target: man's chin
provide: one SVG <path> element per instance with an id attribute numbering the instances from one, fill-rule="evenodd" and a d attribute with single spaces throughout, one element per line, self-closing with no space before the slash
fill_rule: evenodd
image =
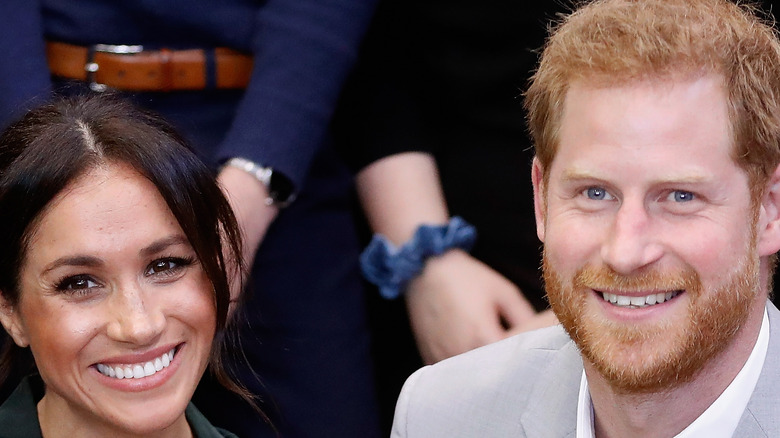
<path id="1" fill-rule="evenodd" d="M 697 275 L 690 273 L 680 284 L 685 284 L 684 293 L 659 307 L 658 318 L 649 317 L 647 309 L 612 308 L 610 304 L 596 298 L 594 291 L 600 287 L 572 280 L 567 287 L 553 270 L 545 269 L 545 281 L 551 305 L 563 326 L 580 349 L 584 357 L 617 393 L 641 393 L 660 392 L 683 384 L 693 379 L 712 359 L 725 350 L 748 317 L 758 290 L 758 279 L 755 264 L 742 262 L 728 280 L 711 290 L 704 291 Z M 640 284 L 631 279 L 618 279 L 612 290 L 619 290 L 628 284 L 635 289 L 652 290 L 660 285 L 671 286 L 674 282 L 667 279 L 657 283 Z M 605 279 L 597 273 L 589 278 Z M 603 288 L 610 291 L 609 278 Z"/>
<path id="2" fill-rule="evenodd" d="M 577 343 L 584 357 L 617 392 L 626 393 L 643 393 L 658 392 L 679 385 L 694 377 L 696 365 L 685 362 L 686 351 L 690 351 L 692 339 L 684 335 L 689 328 L 687 324 L 673 327 L 665 323 L 664 327 L 646 328 L 642 330 L 632 330 L 625 328 L 623 333 L 617 334 L 613 331 L 605 330 L 578 330 L 582 337 Z"/>

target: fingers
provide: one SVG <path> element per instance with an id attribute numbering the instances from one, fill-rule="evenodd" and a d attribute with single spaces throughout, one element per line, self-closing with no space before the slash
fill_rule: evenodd
<path id="1" fill-rule="evenodd" d="M 529 321 L 536 316 L 536 311 L 530 303 L 516 287 L 513 291 L 505 291 L 496 295 L 496 300 L 497 310 L 503 322 L 506 326 L 508 331 L 515 327 L 521 326 Z"/>
<path id="2" fill-rule="evenodd" d="M 536 312 L 514 284 L 489 267 L 462 251 L 451 251 L 443 256 L 430 260 L 419 277 L 410 282 L 406 295 L 407 305 L 413 329 L 420 353 L 426 363 L 432 363 L 502 339 L 517 327 L 522 327 L 536 316 Z"/>
<path id="3" fill-rule="evenodd" d="M 508 337 L 524 332 L 538 329 L 555 325 L 559 323 L 558 319 L 550 309 L 538 313 L 533 317 L 521 325 L 515 326 L 508 331 L 507 336 Z"/>

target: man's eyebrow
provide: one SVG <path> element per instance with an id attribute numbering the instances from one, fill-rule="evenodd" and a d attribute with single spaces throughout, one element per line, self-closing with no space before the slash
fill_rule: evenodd
<path id="1" fill-rule="evenodd" d="M 566 182 L 576 180 L 583 180 L 587 179 L 592 180 L 600 180 L 604 178 L 594 173 L 584 169 L 574 168 L 570 168 L 565 170 L 562 174 L 562 180 Z"/>
<path id="2" fill-rule="evenodd" d="M 671 173 L 656 178 L 653 182 L 655 184 L 689 184 L 702 183 L 712 180 L 699 172 L 690 172 L 676 175 Z M 609 180 L 604 176 L 605 172 L 595 173 L 588 170 L 576 168 L 563 170 L 561 179 L 565 182 L 581 180 Z"/>
<path id="3" fill-rule="evenodd" d="M 141 250 L 139 255 L 146 257 L 156 254 L 172 246 L 183 245 L 190 246 L 189 240 L 183 234 L 176 234 L 157 240 Z"/>

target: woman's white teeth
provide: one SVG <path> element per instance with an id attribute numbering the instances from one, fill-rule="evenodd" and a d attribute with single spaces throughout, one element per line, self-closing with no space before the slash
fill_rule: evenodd
<path id="1" fill-rule="evenodd" d="M 133 378 L 138 379 L 152 375 L 164 368 L 168 367 L 173 359 L 175 349 L 171 349 L 160 357 L 148 362 L 136 364 L 124 365 L 117 365 L 115 366 L 98 363 L 97 368 L 100 373 L 109 377 L 120 379 L 129 379 Z"/>
<path id="2" fill-rule="evenodd" d="M 652 294 L 644 296 L 630 296 L 632 297 L 608 293 L 601 293 L 604 300 L 621 307 L 637 308 L 649 306 L 662 303 L 671 299 L 678 295 L 681 291 L 676 291 L 672 292 Z"/>

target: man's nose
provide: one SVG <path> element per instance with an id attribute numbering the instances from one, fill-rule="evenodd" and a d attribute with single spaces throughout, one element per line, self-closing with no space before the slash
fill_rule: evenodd
<path id="1" fill-rule="evenodd" d="M 107 331 L 109 337 L 115 341 L 138 345 L 152 345 L 162 333 L 165 323 L 165 317 L 153 300 L 146 299 L 143 290 L 137 283 L 123 285 L 113 292 L 110 304 L 110 313 Z"/>
<path id="2" fill-rule="evenodd" d="M 604 262 L 618 273 L 628 275 L 659 260 L 663 254 L 663 247 L 660 242 L 657 230 L 653 230 L 653 221 L 643 202 L 639 200 L 624 200 L 616 212 L 601 249 L 601 256 Z"/>

